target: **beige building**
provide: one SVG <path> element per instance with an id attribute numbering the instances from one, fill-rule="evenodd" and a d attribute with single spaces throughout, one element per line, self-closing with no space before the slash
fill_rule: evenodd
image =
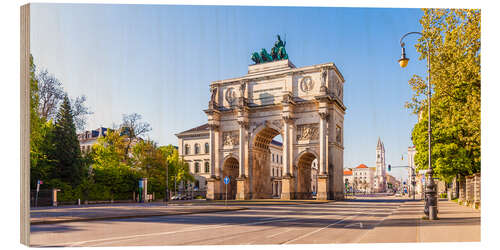
<path id="1" fill-rule="evenodd" d="M 85 131 L 77 135 L 80 145 L 80 147 L 82 154 L 86 154 L 90 152 L 92 148 L 93 145 L 97 143 L 98 138 L 104 137 L 106 136 L 109 129 L 107 128 L 101 127 L 95 130 Z"/>
<path id="2" fill-rule="evenodd" d="M 344 187 L 352 188 L 353 186 L 353 173 L 352 169 L 348 168 L 349 169 L 344 169 L 343 175 L 344 175 L 343 181 Z M 347 186 L 346 184 L 347 182 Z"/>
<path id="3" fill-rule="evenodd" d="M 416 174 L 415 156 L 417 152 L 415 146 L 410 146 L 412 147 L 408 147 L 407 156 L 408 154 L 408 179 L 407 177 L 408 194 L 409 196 L 413 197 L 413 192 L 416 192 L 420 190 L 416 188 L 417 177 Z M 419 193 L 415 193 L 415 195 L 419 195 Z M 415 187 L 414 188 L 413 183 L 415 183 Z"/>
<path id="4" fill-rule="evenodd" d="M 206 192 L 207 186 L 207 178 L 209 178 L 211 174 L 210 161 L 209 130 L 208 123 L 176 134 L 178 138 L 178 149 L 179 155 L 189 166 L 190 171 L 196 180 L 193 187 L 194 191 Z"/>
<path id="5" fill-rule="evenodd" d="M 357 192 L 361 192 L 370 193 L 374 192 L 374 180 L 376 168 L 370 168 L 368 167 L 364 164 L 360 164 L 360 165 L 353 169 L 352 172 L 353 177 L 352 181 L 353 181 L 354 188 Z"/>
<path id="6" fill-rule="evenodd" d="M 283 168 L 282 143 L 274 140 L 272 141 L 271 142 L 269 147 L 271 154 L 270 161 L 271 159 L 271 173 L 272 183 L 273 197 L 280 197 L 281 195 L 281 180 Z"/>

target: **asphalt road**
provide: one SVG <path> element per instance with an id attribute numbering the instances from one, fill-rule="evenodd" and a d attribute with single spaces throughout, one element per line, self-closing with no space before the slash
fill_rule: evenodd
<path id="1" fill-rule="evenodd" d="M 204 214 L 179 215 L 169 216 L 82 222 L 73 222 L 45 225 L 31 225 L 31 246 L 128 246 L 169 245 L 228 245 L 251 244 L 284 244 L 349 243 L 359 242 L 362 237 L 376 226 L 403 204 L 402 200 L 365 200 L 363 201 L 346 201 L 321 204 L 283 204 L 276 205 L 264 204 L 244 205 L 250 209 L 238 211 Z"/>

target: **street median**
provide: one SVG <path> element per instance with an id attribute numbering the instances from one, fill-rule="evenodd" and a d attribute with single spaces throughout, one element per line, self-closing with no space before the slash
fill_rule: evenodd
<path id="1" fill-rule="evenodd" d="M 132 206 L 110 206 L 88 207 L 55 208 L 51 208 L 31 210 L 30 217 L 31 215 L 30 221 L 31 225 L 47 224 L 51 224 L 69 222 L 96 221 L 100 220 L 123 219 L 162 216 L 183 215 L 205 213 L 212 213 L 243 210 L 248 208 L 241 207 L 205 206 L 198 206 L 194 207 L 184 206 L 139 206 L 141 205 Z"/>

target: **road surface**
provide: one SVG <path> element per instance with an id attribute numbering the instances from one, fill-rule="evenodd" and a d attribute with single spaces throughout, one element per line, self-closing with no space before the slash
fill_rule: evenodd
<path id="1" fill-rule="evenodd" d="M 374 229 L 382 223 L 405 204 L 404 200 L 367 199 L 363 200 L 332 202 L 321 204 L 256 204 L 244 205 L 250 209 L 245 210 L 205 214 L 176 215 L 168 216 L 81 222 L 70 222 L 55 224 L 31 226 L 31 246 L 137 246 L 180 245 L 224 245 L 257 244 L 310 244 L 353 243 L 362 242 L 369 232 L 373 235 Z M 394 227 L 395 234 L 393 237 L 397 238 L 398 228 Z"/>

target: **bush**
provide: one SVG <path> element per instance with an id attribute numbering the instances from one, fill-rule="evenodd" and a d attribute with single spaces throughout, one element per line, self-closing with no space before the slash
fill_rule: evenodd
<path id="1" fill-rule="evenodd" d="M 440 196 L 440 198 L 447 198 L 447 193 L 441 193 Z"/>

